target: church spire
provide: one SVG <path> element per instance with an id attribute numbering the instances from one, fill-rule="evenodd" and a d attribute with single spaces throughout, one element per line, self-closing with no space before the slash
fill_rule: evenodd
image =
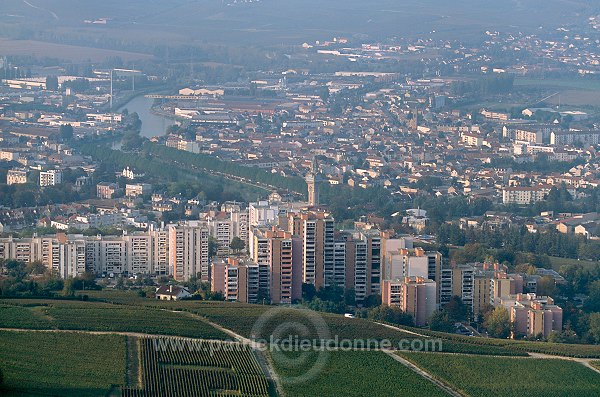
<path id="1" fill-rule="evenodd" d="M 318 164 L 316 156 L 313 159 L 310 172 L 308 172 L 305 179 L 307 184 L 308 192 L 308 202 L 309 206 L 319 206 L 319 186 L 320 182 Z"/>

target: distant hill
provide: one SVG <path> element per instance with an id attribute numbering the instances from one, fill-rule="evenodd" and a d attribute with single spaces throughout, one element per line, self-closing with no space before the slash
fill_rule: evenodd
<path id="1" fill-rule="evenodd" d="M 86 0 L 4 0 L 0 14 L 0 35 L 25 36 L 20 38 L 60 37 L 70 34 L 89 34 L 129 41 L 148 40 L 155 42 L 213 42 L 225 44 L 299 44 L 304 41 L 325 40 L 337 36 L 351 37 L 356 35 L 377 40 L 392 36 L 418 36 L 435 31 L 439 38 L 466 38 L 489 29 L 502 30 L 536 31 L 539 27 L 565 25 L 583 21 L 594 12 L 593 1 L 577 0 L 461 0 L 457 1 L 437 0 L 253 0 L 219 0 L 105 0 L 101 2 Z"/>

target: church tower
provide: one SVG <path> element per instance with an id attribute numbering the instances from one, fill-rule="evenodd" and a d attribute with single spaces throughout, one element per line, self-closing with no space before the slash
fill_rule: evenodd
<path id="1" fill-rule="evenodd" d="M 308 190 L 308 202 L 309 206 L 319 206 L 319 187 L 321 180 L 319 176 L 318 163 L 315 157 L 313 160 L 311 171 L 307 174 L 305 179 L 307 184 Z"/>

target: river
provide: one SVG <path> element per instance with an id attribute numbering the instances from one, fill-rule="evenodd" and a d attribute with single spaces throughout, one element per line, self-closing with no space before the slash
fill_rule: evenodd
<path id="1" fill-rule="evenodd" d="M 148 138 L 165 135 L 168 126 L 176 124 L 177 123 L 173 120 L 152 113 L 151 108 L 154 102 L 154 99 L 145 97 L 141 95 L 134 98 L 124 105 L 119 108 L 117 112 L 122 112 L 122 110 L 126 108 L 129 113 L 137 112 L 142 122 L 141 136 Z"/>

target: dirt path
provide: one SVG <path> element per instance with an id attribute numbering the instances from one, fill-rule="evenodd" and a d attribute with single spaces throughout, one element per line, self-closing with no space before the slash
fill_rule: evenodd
<path id="1" fill-rule="evenodd" d="M 239 342 L 250 346 L 253 350 L 258 363 L 263 370 L 267 379 L 272 381 L 275 385 L 277 393 L 280 397 L 285 397 L 285 394 L 279 378 L 268 355 L 260 344 L 218 324 L 211 321 L 205 317 L 190 312 L 182 311 L 178 311 L 168 310 L 172 312 L 182 313 L 207 323 L 222 332 L 230 336 Z"/>
<path id="2" fill-rule="evenodd" d="M 384 326 L 384 327 L 403 332 L 409 334 L 417 336 L 424 338 L 432 338 L 431 336 L 422 334 L 408 330 L 388 324 L 377 322 L 375 322 L 376 324 Z"/>
<path id="3" fill-rule="evenodd" d="M 529 354 L 530 358 L 553 359 L 560 359 L 569 361 L 573 361 L 581 364 L 585 366 L 599 374 L 600 374 L 600 369 L 595 367 L 590 363 L 593 361 L 600 361 L 597 359 L 583 358 L 571 357 L 561 356 L 557 356 L 539 353 L 530 352 Z"/>
<path id="4" fill-rule="evenodd" d="M 208 339 L 185 337 L 172 335 L 152 334 L 134 332 L 112 331 L 94 331 L 84 330 L 62 329 L 38 329 L 16 328 L 0 328 L 0 331 L 21 332 L 43 332 L 66 333 L 80 333 L 94 335 L 118 335 L 139 338 L 167 338 L 188 340 L 209 342 L 232 343 L 238 343 L 240 342 L 214 339 Z"/>
<path id="5" fill-rule="evenodd" d="M 465 396 L 451 387 L 445 383 L 435 378 L 430 374 L 421 368 L 402 357 L 397 355 L 394 351 L 388 350 L 383 350 L 383 352 L 392 358 L 413 371 L 422 377 L 428 380 L 450 395 L 454 397 L 463 397 Z"/>
<path id="6" fill-rule="evenodd" d="M 126 337 L 127 341 L 126 345 L 127 353 L 127 359 L 126 386 L 134 388 L 142 388 L 143 386 L 142 382 L 141 363 L 141 357 L 139 339 L 140 338 L 129 336 Z"/>

